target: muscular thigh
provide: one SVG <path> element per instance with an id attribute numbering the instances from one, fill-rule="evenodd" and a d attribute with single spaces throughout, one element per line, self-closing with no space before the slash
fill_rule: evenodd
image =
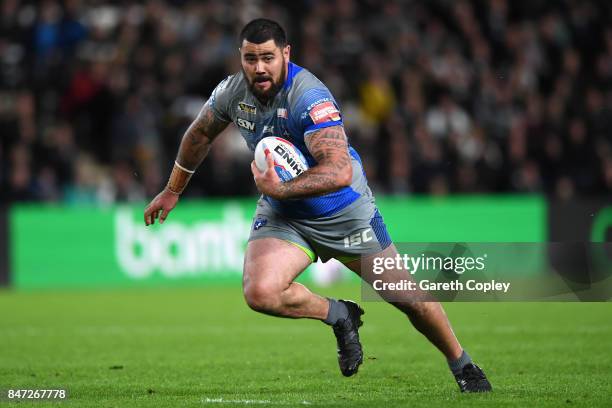
<path id="1" fill-rule="evenodd" d="M 376 275 L 372 273 L 374 260 L 375 258 L 384 257 L 396 257 L 397 251 L 394 244 L 391 244 L 385 249 L 381 251 L 374 254 L 364 256 L 358 259 L 345 263 L 345 266 L 354 272 L 367 281 L 374 279 Z"/>
<path id="2" fill-rule="evenodd" d="M 295 245 L 281 239 L 268 237 L 250 241 L 247 246 L 245 257 L 243 273 L 243 285 L 246 289 L 249 285 L 264 285 L 269 289 L 283 290 L 287 288 L 296 277 L 311 263 L 311 259 L 302 249 Z"/>
<path id="3" fill-rule="evenodd" d="M 379 274 L 374 273 L 374 259 L 379 258 L 387 259 L 388 258 L 395 259 L 398 253 L 395 245 L 392 244 L 385 249 L 377 253 L 361 257 L 360 259 L 345 263 L 348 268 L 357 274 L 366 282 L 371 285 L 376 281 L 383 282 L 389 284 L 395 284 L 407 281 L 415 281 L 414 277 L 405 269 L 395 267 L 388 269 Z M 377 294 L 387 301 L 396 302 L 435 301 L 430 295 L 418 289 L 412 290 L 376 290 Z"/>

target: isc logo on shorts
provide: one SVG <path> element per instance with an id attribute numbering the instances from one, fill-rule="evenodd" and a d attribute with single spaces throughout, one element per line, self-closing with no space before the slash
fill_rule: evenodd
<path id="1" fill-rule="evenodd" d="M 370 228 L 365 230 L 345 237 L 344 240 L 344 247 L 347 248 L 357 246 L 370 241 L 373 239 L 372 233 L 372 229 Z"/>

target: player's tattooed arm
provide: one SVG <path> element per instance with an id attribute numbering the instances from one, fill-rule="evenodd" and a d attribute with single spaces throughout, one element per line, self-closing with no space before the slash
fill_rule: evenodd
<path id="1" fill-rule="evenodd" d="M 202 109 L 186 131 L 182 139 L 177 156 L 177 162 L 182 166 L 191 170 L 195 170 L 206 156 L 214 139 L 225 129 L 228 123 L 220 120 L 216 117 L 208 104 L 205 104 Z"/>
<path id="2" fill-rule="evenodd" d="M 350 185 L 352 180 L 352 170 L 351 159 L 348 149 L 348 143 L 343 126 L 331 126 L 308 134 L 305 138 L 306 147 L 318 163 L 298 177 L 281 184 L 279 188 L 282 199 L 301 198 L 326 194 Z"/>
<path id="3" fill-rule="evenodd" d="M 214 139 L 229 124 L 216 118 L 209 105 L 206 103 L 196 118 L 191 124 L 183 136 L 175 163 L 166 186 L 151 202 L 145 209 L 144 214 L 145 225 L 154 224 L 157 218 L 162 224 L 176 205 L 180 195 L 187 185 L 196 168 L 206 156 Z"/>
<path id="4" fill-rule="evenodd" d="M 208 104 L 206 103 L 196 118 L 191 124 L 183 136 L 175 163 L 166 188 L 169 191 L 175 194 L 180 195 L 188 184 L 189 180 L 196 169 L 209 152 L 212 143 L 217 136 L 226 127 L 228 123 L 220 120 L 216 117 Z"/>

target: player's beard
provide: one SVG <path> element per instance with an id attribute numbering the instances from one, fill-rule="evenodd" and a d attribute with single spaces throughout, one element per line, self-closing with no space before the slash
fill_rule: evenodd
<path id="1" fill-rule="evenodd" d="M 276 82 L 271 76 L 255 76 L 251 81 L 247 81 L 250 90 L 253 95 L 261 102 L 265 104 L 274 98 L 283 87 L 286 75 L 286 65 L 284 59 L 283 61 L 280 76 Z M 262 91 L 255 86 L 255 83 L 259 81 L 270 81 L 271 85 L 267 91 Z M 243 70 L 244 75 L 248 78 L 244 72 Z"/>

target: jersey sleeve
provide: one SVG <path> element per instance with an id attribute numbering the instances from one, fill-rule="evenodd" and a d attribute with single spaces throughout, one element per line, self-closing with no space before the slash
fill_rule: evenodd
<path id="1" fill-rule="evenodd" d="M 299 99 L 293 111 L 296 115 L 298 124 L 304 135 L 325 127 L 341 125 L 343 124 L 339 107 L 331 94 L 327 88 L 321 87 L 307 90 Z"/>
<path id="2" fill-rule="evenodd" d="M 207 102 L 208 105 L 212 111 L 216 118 L 224 122 L 230 122 L 232 119 L 230 115 L 230 111 L 231 93 L 229 87 L 231 78 L 231 75 L 219 83 L 212 93 Z"/>

